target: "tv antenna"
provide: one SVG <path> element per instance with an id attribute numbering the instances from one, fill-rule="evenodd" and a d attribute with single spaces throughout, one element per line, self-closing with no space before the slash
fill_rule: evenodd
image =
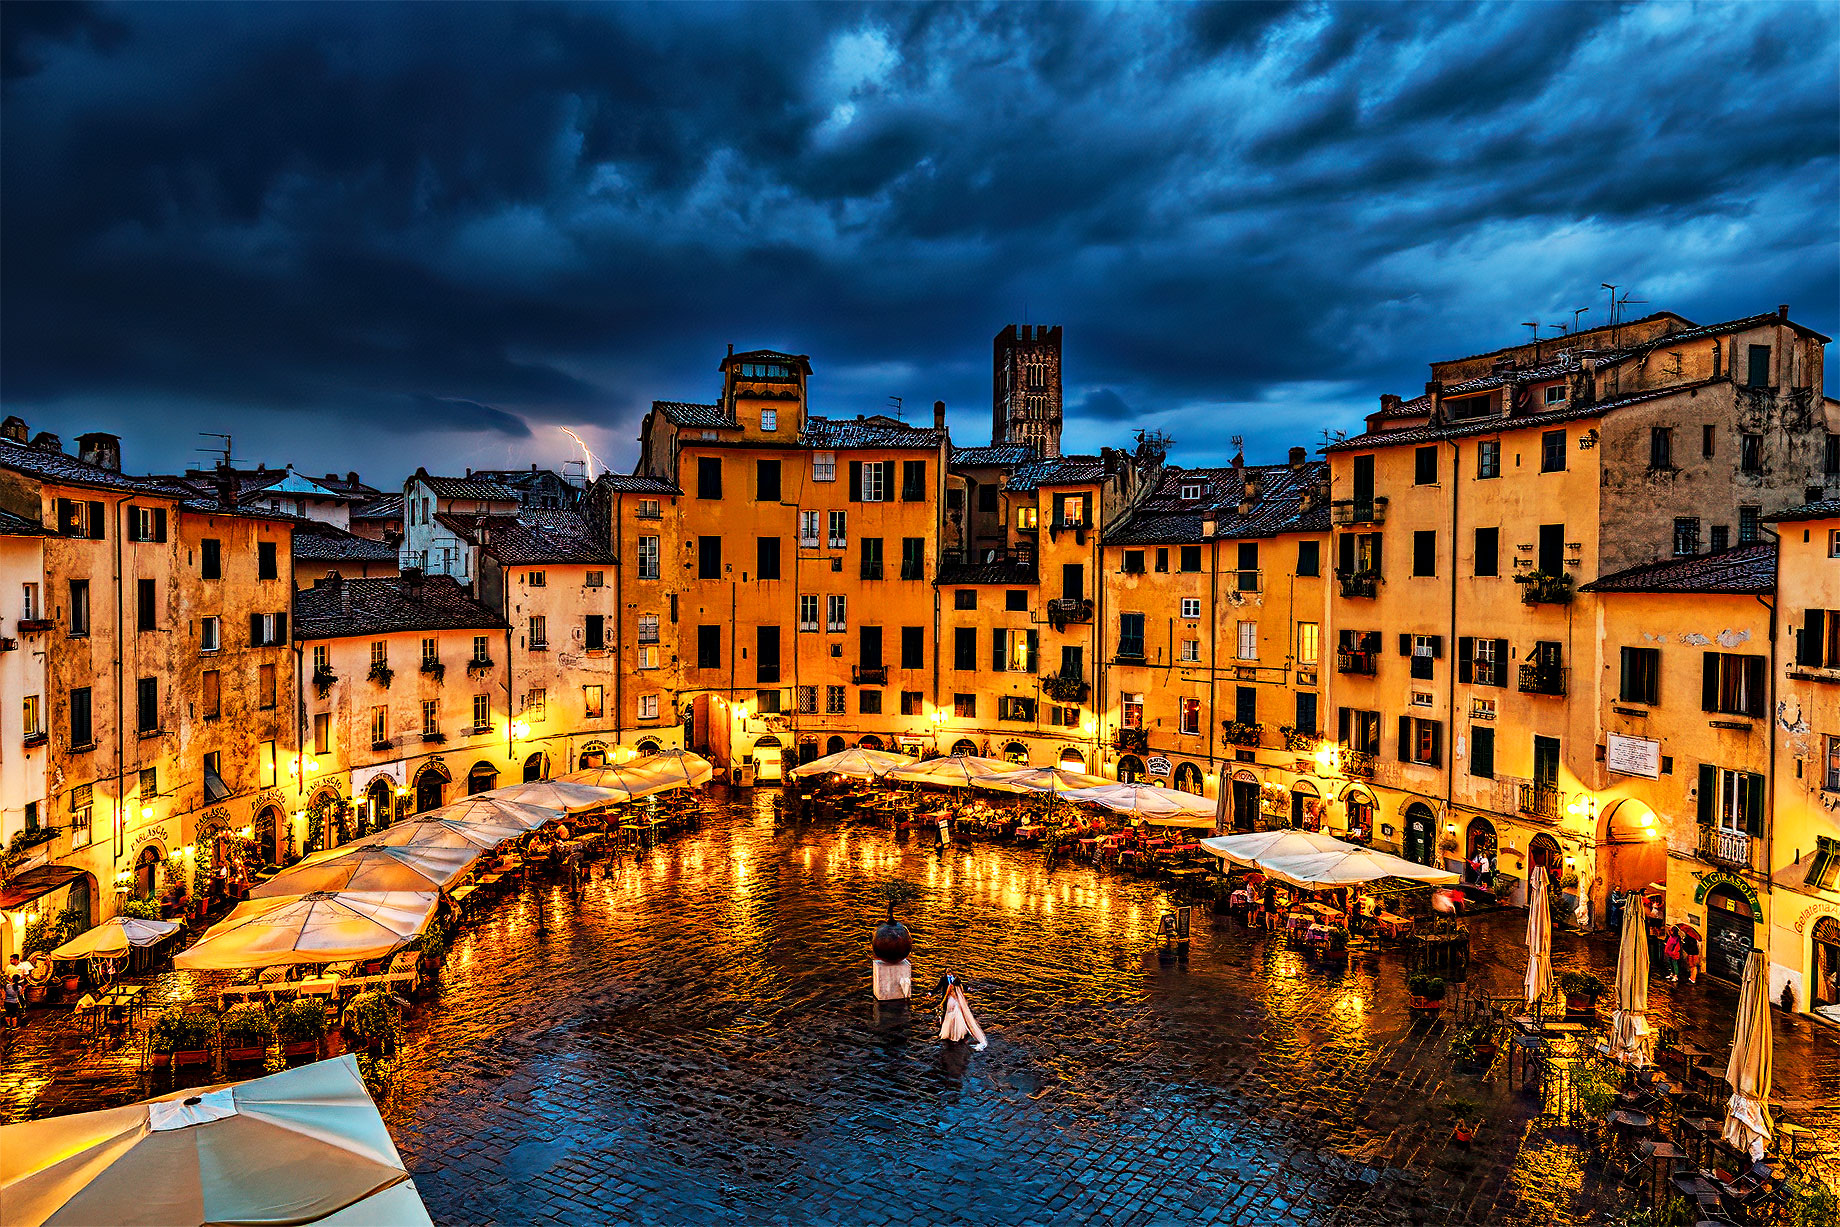
<path id="1" fill-rule="evenodd" d="M 897 420 L 904 420 L 903 411 L 903 398 L 899 396 L 891 395 L 887 398 L 888 405 L 892 410 Z"/>
<path id="2" fill-rule="evenodd" d="M 1583 313 L 1588 313 L 1590 309 L 1588 306 L 1573 309 L 1572 333 L 1575 334 L 1581 330 L 1581 322 L 1579 318 Z"/>
<path id="3" fill-rule="evenodd" d="M 217 456 L 221 464 L 227 466 L 232 463 L 232 435 L 210 432 L 197 432 L 199 436 L 222 440 L 222 448 L 210 446 L 195 448 L 197 452 Z"/>

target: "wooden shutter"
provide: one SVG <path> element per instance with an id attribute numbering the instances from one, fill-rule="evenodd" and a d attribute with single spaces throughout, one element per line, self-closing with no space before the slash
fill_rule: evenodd
<path id="1" fill-rule="evenodd" d="M 1747 671 L 1746 700 L 1745 704 L 1746 714 L 1759 717 L 1767 715 L 1764 688 L 1764 675 L 1763 658 L 1747 658 L 1758 662 L 1758 667 Z"/>
<path id="2" fill-rule="evenodd" d="M 849 461 L 848 466 L 848 499 L 852 502 L 860 502 L 862 498 L 863 463 L 859 461 Z"/>
<path id="3" fill-rule="evenodd" d="M 1498 671 L 1495 681 L 1495 685 L 1504 686 L 1508 684 L 1507 675 L 1508 663 L 1511 658 L 1509 652 L 1509 641 L 1505 639 L 1498 639 L 1494 641 L 1496 646 L 1495 666 Z"/>
<path id="4" fill-rule="evenodd" d="M 1431 734 L 1430 755 L 1430 763 L 1435 766 L 1442 766 L 1442 723 L 1438 721 L 1429 722 Z"/>
<path id="5" fill-rule="evenodd" d="M 1761 837 L 1764 833 L 1764 790 L 1765 778 L 1762 774 L 1746 773 L 1742 778 L 1747 797 L 1746 832 L 1753 837 Z"/>
<path id="6" fill-rule="evenodd" d="M 288 614 L 285 610 L 275 614 L 276 623 L 275 644 L 286 644 L 288 640 Z"/>
<path id="7" fill-rule="evenodd" d="M 164 507 L 153 508 L 153 541 L 161 543 L 167 541 L 167 511 Z"/>
<path id="8" fill-rule="evenodd" d="M 262 629 L 262 616 L 259 612 L 249 614 L 250 622 L 250 646 L 262 646 L 263 642 Z"/>
<path id="9" fill-rule="evenodd" d="M 1349 742 L 1351 719 L 1350 709 L 1346 707 L 1339 707 L 1338 712 L 1338 741 L 1345 746 Z"/>
<path id="10" fill-rule="evenodd" d="M 1412 718 L 1407 716 L 1399 716 L 1398 721 L 1398 757 L 1401 762 L 1411 762 L 1411 734 Z"/>
<path id="11" fill-rule="evenodd" d="M 992 654 L 992 667 L 993 671 L 1001 672 L 1005 670 L 1007 663 L 1006 659 L 1007 631 L 1001 628 L 993 629 L 991 640 Z"/>
<path id="12" fill-rule="evenodd" d="M 1697 819 L 1700 826 L 1709 826 L 1713 823 L 1717 794 L 1717 772 L 1715 767 L 1709 764 L 1701 763 L 1698 770 Z"/>
<path id="13" fill-rule="evenodd" d="M 1431 649 L 1431 655 L 1433 659 L 1442 659 L 1442 635 L 1434 635 L 1429 637 Z"/>
<path id="14" fill-rule="evenodd" d="M 1344 534 L 1339 538 L 1338 551 L 1338 570 L 1347 574 L 1352 574 L 1356 568 L 1355 538 L 1354 534 Z"/>
<path id="15" fill-rule="evenodd" d="M 1038 670 L 1038 633 L 1035 629 L 1026 630 L 1026 667 L 1031 674 Z"/>
<path id="16" fill-rule="evenodd" d="M 104 539 L 104 504 L 99 501 L 90 501 L 87 505 L 88 509 L 89 529 L 89 539 L 100 540 Z"/>
<path id="17" fill-rule="evenodd" d="M 1413 635 L 1406 633 L 1399 634 L 1399 655 L 1408 658 L 1412 655 L 1413 641 Z"/>
<path id="18" fill-rule="evenodd" d="M 1713 652 L 1705 652 L 1703 658 L 1702 709 L 1709 712 L 1718 710 L 1719 678 L 1718 654 Z"/>
<path id="19" fill-rule="evenodd" d="M 1458 682 L 1467 684 L 1472 682 L 1473 672 L 1473 655 L 1474 639 L 1470 637 L 1459 637 L 1457 641 L 1458 661 Z"/>
<path id="20" fill-rule="evenodd" d="M 1817 667 L 1822 666 L 1825 631 L 1825 609 L 1811 609 L 1804 610 L 1803 622 L 1797 647 L 1796 664 Z"/>

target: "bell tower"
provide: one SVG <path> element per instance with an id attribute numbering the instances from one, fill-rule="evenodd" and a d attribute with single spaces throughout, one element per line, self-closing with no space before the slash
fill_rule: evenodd
<path id="1" fill-rule="evenodd" d="M 1061 356 L 1063 328 L 1052 325 L 1009 325 L 995 336 L 993 350 L 993 444 L 1021 443 L 1033 446 L 1041 457 L 1053 459 L 1061 454 L 1060 440 L 1063 416 Z"/>

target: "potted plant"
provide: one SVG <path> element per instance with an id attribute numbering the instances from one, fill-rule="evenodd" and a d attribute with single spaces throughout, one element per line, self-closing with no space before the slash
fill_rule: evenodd
<path id="1" fill-rule="evenodd" d="M 329 666 L 321 666 L 315 668 L 310 681 L 315 686 L 318 697 L 324 698 L 336 681 L 338 674 Z"/>
<path id="2" fill-rule="evenodd" d="M 919 899 L 923 893 L 919 887 L 910 882 L 895 880 L 884 883 L 879 889 L 878 893 L 887 910 L 886 920 L 876 927 L 872 940 L 872 949 L 876 958 L 885 963 L 899 963 L 908 958 L 912 947 L 912 937 L 906 926 L 895 919 L 895 906 Z"/>
<path id="3" fill-rule="evenodd" d="M 1592 972 L 1567 970 L 1558 973 L 1555 977 L 1555 984 L 1566 997 L 1568 1014 L 1588 1014 L 1594 1011 L 1598 998 L 1607 991 L 1607 987 L 1601 979 Z"/>
<path id="4" fill-rule="evenodd" d="M 1319 960 L 1330 962 L 1345 962 L 1348 957 L 1348 942 L 1349 934 L 1346 928 L 1337 924 L 1329 924 L 1322 927 L 1325 931 L 1320 940 L 1314 947 L 1314 953 Z"/>
<path id="5" fill-rule="evenodd" d="M 1491 1063 L 1499 1050 L 1493 1027 L 1487 1021 L 1477 1021 L 1458 1031 L 1451 1039 L 1452 1052 L 1461 1062 L 1485 1065 Z"/>
<path id="6" fill-rule="evenodd" d="M 304 1056 L 319 1057 L 328 1025 L 324 1006 L 316 998 L 282 1003 L 275 1009 L 275 1028 L 281 1044 L 283 1056 L 289 1058 Z"/>
<path id="7" fill-rule="evenodd" d="M 418 943 L 418 949 L 422 972 L 427 976 L 433 976 L 440 971 L 444 961 L 446 950 L 444 931 L 437 925 L 432 926 L 423 933 Z"/>
<path id="8" fill-rule="evenodd" d="M 1408 977 L 1407 986 L 1410 997 L 1410 1009 L 1426 1014 L 1434 1014 L 1441 1010 L 1448 986 L 1442 978 L 1423 972 L 1415 972 Z"/>
<path id="9" fill-rule="evenodd" d="M 157 901 L 150 899 L 128 899 L 123 902 L 118 910 L 118 914 L 124 918 L 154 920 L 161 920 L 161 909 Z"/>
<path id="10" fill-rule="evenodd" d="M 1447 1106 L 1454 1117 L 1452 1131 L 1453 1141 L 1465 1147 L 1471 1143 L 1481 1124 L 1480 1106 L 1476 1101 L 1463 1097 L 1452 1097 L 1447 1102 Z"/>
<path id="11" fill-rule="evenodd" d="M 341 1024 L 342 1030 L 349 1043 L 362 1047 L 374 1055 L 380 1054 L 387 1046 L 393 1047 L 398 1038 L 399 1030 L 398 1018 L 393 1005 L 383 993 L 378 991 L 368 991 L 355 995 L 346 1006 Z"/>
<path id="12" fill-rule="evenodd" d="M 373 663 L 370 668 L 368 676 L 370 680 L 377 683 L 385 689 L 389 688 L 394 676 L 394 671 L 387 664 Z"/>
<path id="13" fill-rule="evenodd" d="M 277 1033 L 276 1023 L 262 1006 L 244 1003 L 227 1010 L 222 1017 L 221 1028 L 226 1062 L 252 1062 L 265 1060 Z"/>
<path id="14" fill-rule="evenodd" d="M 175 1068 L 186 1065 L 204 1065 L 210 1061 L 209 1050 L 216 1036 L 216 1020 L 208 1014 L 186 1013 L 182 1007 L 173 1007 L 155 1021 L 149 1041 L 156 1065 L 170 1065 Z"/>

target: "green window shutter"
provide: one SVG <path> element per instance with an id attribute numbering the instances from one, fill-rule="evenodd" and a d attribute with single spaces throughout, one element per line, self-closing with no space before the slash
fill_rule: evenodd
<path id="1" fill-rule="evenodd" d="M 1716 711 L 1718 707 L 1719 685 L 1719 676 L 1718 653 L 1706 652 L 1703 656 L 1702 707 L 1705 711 Z"/>
<path id="2" fill-rule="evenodd" d="M 1797 647 L 1796 664 L 1818 667 L 1822 665 L 1825 613 L 1824 609 L 1806 609 L 1804 615 Z"/>
<path id="3" fill-rule="evenodd" d="M 1698 804 L 1697 821 L 1702 826 L 1710 826 L 1714 819 L 1717 794 L 1717 770 L 1713 765 L 1701 763 L 1698 770 Z"/>
<path id="4" fill-rule="evenodd" d="M 1761 837 L 1764 833 L 1764 793 L 1765 777 L 1760 774 L 1747 773 L 1744 777 L 1744 784 L 1747 794 L 1747 803 L 1746 828 L 1748 834 L 1753 837 Z"/>
<path id="5" fill-rule="evenodd" d="M 1027 636 L 1026 653 L 1026 667 L 1031 674 L 1038 670 L 1038 634 L 1036 630 L 1031 629 L 1025 632 Z"/>
<path id="6" fill-rule="evenodd" d="M 1398 757 L 1401 762 L 1410 762 L 1412 734 L 1411 729 L 1411 717 L 1401 716 L 1398 719 Z"/>
<path id="7" fill-rule="evenodd" d="M 860 502 L 862 495 L 862 487 L 863 465 L 862 461 L 850 461 L 848 468 L 848 499 L 852 502 Z"/>
<path id="8" fill-rule="evenodd" d="M 1459 637 L 1457 641 L 1458 655 L 1458 682 L 1466 684 L 1471 683 L 1473 675 L 1473 651 L 1474 639 L 1470 637 Z"/>
<path id="9" fill-rule="evenodd" d="M 1000 672 L 1005 671 L 1006 665 L 1007 631 L 1001 628 L 993 629 L 991 638 L 992 656 L 992 671 Z"/>

